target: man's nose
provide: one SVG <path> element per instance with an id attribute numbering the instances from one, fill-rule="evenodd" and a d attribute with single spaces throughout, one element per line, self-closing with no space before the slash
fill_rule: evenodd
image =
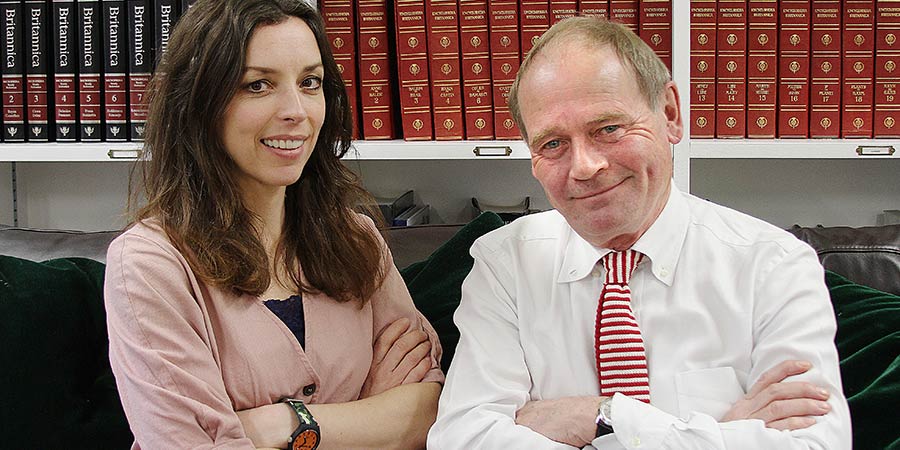
<path id="1" fill-rule="evenodd" d="M 578 180 L 587 180 L 592 178 L 599 172 L 609 167 L 609 162 L 601 146 L 591 142 L 576 141 L 572 143 L 572 156 L 570 172 L 572 178 Z"/>

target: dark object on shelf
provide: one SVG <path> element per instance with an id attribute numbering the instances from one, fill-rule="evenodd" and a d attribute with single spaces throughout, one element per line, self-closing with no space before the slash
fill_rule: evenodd
<path id="1" fill-rule="evenodd" d="M 477 216 L 484 212 L 490 211 L 495 213 L 502 218 L 505 223 L 509 223 L 518 218 L 538 211 L 530 208 L 530 197 L 527 196 L 522 202 L 516 205 L 508 206 L 490 205 L 479 202 L 477 198 L 473 197 L 471 201 L 475 211 L 475 216 Z"/>
<path id="2" fill-rule="evenodd" d="M 386 198 L 380 197 L 376 197 L 376 202 L 383 216 L 385 223 L 392 224 L 393 220 L 402 213 L 414 206 L 414 190 L 409 190 L 396 197 L 390 197 Z"/>
<path id="3" fill-rule="evenodd" d="M 392 226 L 401 226 L 422 225 L 430 223 L 430 205 L 417 205 L 409 208 L 393 219 Z"/>

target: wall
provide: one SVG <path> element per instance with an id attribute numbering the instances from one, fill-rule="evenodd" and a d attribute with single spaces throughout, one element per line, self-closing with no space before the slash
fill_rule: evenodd
<path id="1" fill-rule="evenodd" d="M 864 161 L 840 160 L 693 160 L 691 170 L 691 188 L 696 195 L 737 209 L 784 227 L 797 223 L 803 225 L 840 225 L 861 226 L 879 224 L 879 212 L 885 209 L 900 209 L 900 159 Z M 483 204 L 514 205 L 531 195 L 532 207 L 544 209 L 549 207 L 540 185 L 531 177 L 529 161 L 458 160 L 454 161 L 375 161 L 349 162 L 350 167 L 361 175 L 367 187 L 376 195 L 387 196 L 397 194 L 410 187 L 415 189 L 419 202 L 431 204 L 434 210 L 433 222 L 465 222 L 472 217 L 471 197 L 477 197 Z M 89 230 L 104 230 L 123 226 L 129 163 L 20 163 L 16 164 L 18 182 L 19 226 Z M 12 224 L 11 163 L 0 163 L 0 224 Z"/>

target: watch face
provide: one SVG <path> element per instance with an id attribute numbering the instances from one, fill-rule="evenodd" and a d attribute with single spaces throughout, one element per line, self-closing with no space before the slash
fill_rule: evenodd
<path id="1" fill-rule="evenodd" d="M 312 450 L 316 448 L 318 443 L 319 437 L 316 431 L 309 429 L 303 431 L 293 440 L 292 447 L 293 450 Z"/>

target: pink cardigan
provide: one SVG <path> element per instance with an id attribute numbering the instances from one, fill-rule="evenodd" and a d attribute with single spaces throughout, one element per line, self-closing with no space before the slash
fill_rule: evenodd
<path id="1" fill-rule="evenodd" d="M 125 411 L 136 440 L 133 448 L 253 448 L 234 411 L 271 404 L 288 395 L 312 403 L 333 403 L 357 400 L 370 368 L 374 338 L 383 328 L 401 316 L 419 323 L 430 337 L 432 367 L 424 381 L 444 382 L 439 363 L 442 348 L 432 327 L 416 309 L 388 252 L 385 261 L 390 265 L 385 283 L 361 309 L 358 302 L 339 303 L 324 295 L 303 295 L 307 347 L 303 350 L 287 326 L 262 303 L 263 299 L 238 295 L 198 281 L 180 252 L 173 247 L 157 223 L 147 221 L 131 228 L 110 244 L 107 256 L 105 294 L 110 350 L 110 360 Z"/>

